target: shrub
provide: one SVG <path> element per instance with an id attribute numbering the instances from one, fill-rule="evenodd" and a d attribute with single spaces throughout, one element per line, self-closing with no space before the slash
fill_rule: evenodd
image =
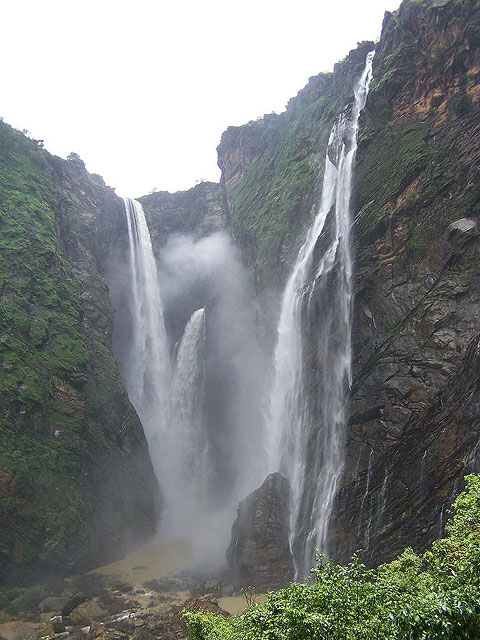
<path id="1" fill-rule="evenodd" d="M 395 639 L 435 640 L 446 639 L 480 639 L 480 476 L 471 475 L 466 478 L 466 490 L 458 496 L 454 504 L 453 514 L 446 528 L 446 537 L 433 543 L 430 549 L 421 556 L 408 549 L 393 561 L 371 570 L 364 566 L 357 552 L 346 566 L 341 566 L 319 554 L 317 567 L 312 571 L 314 584 L 292 583 L 289 587 L 270 595 L 265 603 L 254 605 L 242 615 L 226 619 L 203 613 L 186 614 L 190 640 L 328 640 Z"/>

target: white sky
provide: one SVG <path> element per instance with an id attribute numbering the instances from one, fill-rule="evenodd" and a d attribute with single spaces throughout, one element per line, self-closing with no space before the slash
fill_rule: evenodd
<path id="1" fill-rule="evenodd" d="M 361 40 L 379 38 L 384 11 L 397 9 L 401 0 L 236 0 L 181 0 L 165 2 L 161 0 L 4 0 L 1 11 L 2 33 L 0 40 L 0 115 L 14 127 L 28 129 L 34 137 L 44 139 L 47 150 L 64 157 L 71 151 L 79 153 L 90 171 L 101 174 L 122 195 L 141 196 L 155 188 L 172 191 L 189 188 L 200 179 L 219 180 L 215 150 L 222 133 L 228 125 L 240 125 L 271 111 L 281 112 L 289 98 L 295 95 L 306 83 L 309 76 L 328 70 Z"/>

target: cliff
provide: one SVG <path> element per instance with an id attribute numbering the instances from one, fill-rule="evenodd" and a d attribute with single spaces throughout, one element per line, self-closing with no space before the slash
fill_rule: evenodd
<path id="1" fill-rule="evenodd" d="M 9 581 L 25 579 L 44 574 L 69 572 L 107 561 L 122 552 L 134 539 L 143 539 L 154 530 L 156 487 L 142 427 L 128 399 L 110 349 L 113 313 L 102 272 L 102 258 L 108 250 L 108 237 L 114 237 L 123 220 L 122 203 L 98 176 L 89 175 L 78 156 L 63 162 L 5 124 L 0 122 L 0 284 L 1 304 L 0 327 L 0 401 L 2 408 L 0 428 L 0 577 Z"/>
<path id="2" fill-rule="evenodd" d="M 420 549 L 442 532 L 446 513 L 465 473 L 479 469 L 478 446 L 480 431 L 478 349 L 478 312 L 480 307 L 479 248 L 480 178 L 480 4 L 476 2 L 404 2 L 398 12 L 385 16 L 382 38 L 376 52 L 374 79 L 366 108 L 359 150 L 355 231 L 357 256 L 354 328 L 354 380 L 350 411 L 346 468 L 332 529 L 337 556 L 343 557 L 358 547 L 364 548 L 370 561 L 383 561 L 409 544 Z M 352 506 L 361 504 L 360 513 L 352 519 Z"/>
<path id="3" fill-rule="evenodd" d="M 421 549 L 442 531 L 445 514 L 466 472 L 477 470 L 480 417 L 478 398 L 478 359 L 480 163 L 479 151 L 480 79 L 480 4 L 473 0 L 406 0 L 397 12 L 386 14 L 381 38 L 376 47 L 373 81 L 361 122 L 354 201 L 356 272 L 353 332 L 354 382 L 349 405 L 346 462 L 330 528 L 331 553 L 342 560 L 357 548 L 363 548 L 368 562 L 384 561 L 408 545 Z M 358 77 L 371 44 L 366 42 L 335 67 L 334 73 L 317 75 L 289 104 L 285 113 L 226 130 L 218 149 L 220 167 L 234 235 L 242 247 L 246 260 L 254 268 L 266 318 L 270 316 L 315 210 L 323 172 L 323 160 L 331 124 L 339 111 L 350 103 L 354 79 Z M 307 383 L 313 395 L 319 378 L 315 331 L 317 309 L 307 321 Z M 321 413 L 312 398 L 314 430 Z"/>
<path id="4" fill-rule="evenodd" d="M 223 133 L 218 150 L 218 163 L 222 171 L 222 182 L 233 235 L 242 248 L 247 264 L 254 269 L 259 293 L 268 288 L 276 288 L 285 278 L 314 216 L 322 182 L 325 154 L 330 131 L 335 118 L 350 99 L 353 85 L 363 70 L 366 54 L 374 47 L 372 42 L 364 42 L 347 56 L 345 60 L 335 66 L 334 73 L 327 73 L 311 78 L 306 86 L 288 103 L 286 111 L 279 115 L 271 114 L 241 127 L 230 127 Z"/>

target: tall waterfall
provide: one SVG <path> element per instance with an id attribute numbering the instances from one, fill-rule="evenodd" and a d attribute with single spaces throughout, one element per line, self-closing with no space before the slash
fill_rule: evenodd
<path id="1" fill-rule="evenodd" d="M 163 537 L 185 538 L 191 543 L 198 559 L 215 561 L 223 555 L 238 499 L 238 493 L 243 490 L 240 476 L 223 502 L 215 498 L 219 462 L 218 437 L 205 410 L 207 313 L 203 307 L 195 311 L 186 325 L 178 346 L 176 358 L 170 356 L 174 351 L 169 342 L 164 320 L 164 304 L 172 290 L 172 274 L 158 272 L 149 232 L 141 204 L 131 199 L 124 199 L 129 244 L 125 262 L 118 259 L 119 274 L 110 278 L 111 289 L 116 305 L 116 353 L 129 395 L 143 424 L 154 469 L 159 482 L 163 505 L 159 533 Z M 220 249 L 232 260 L 230 246 L 218 238 L 212 238 L 206 248 L 206 265 L 201 260 L 205 258 L 194 244 L 188 244 L 188 256 L 203 279 L 211 271 L 212 261 L 217 259 Z M 216 341 L 225 341 L 230 315 L 224 309 L 225 319 L 219 317 L 219 312 L 212 304 L 211 319 Z M 223 261 L 223 276 L 230 279 L 229 294 L 241 298 L 235 287 L 243 291 L 240 277 L 234 265 Z M 184 265 L 175 263 L 167 250 L 164 256 L 178 278 L 173 280 L 174 288 L 178 287 L 184 272 Z M 233 437 L 226 440 L 233 452 L 223 464 L 230 464 L 234 452 L 243 461 L 247 458 Z M 217 306 L 234 304 L 219 293 L 216 297 Z M 227 359 L 229 375 L 236 365 L 231 361 L 235 351 Z M 175 249 L 175 254 L 184 257 L 184 250 Z M 236 335 L 230 327 L 229 336 Z"/>
<path id="2" fill-rule="evenodd" d="M 372 74 L 373 51 L 367 57 L 365 68 L 354 89 L 354 102 L 350 114 L 343 113 L 333 125 L 328 144 L 322 192 L 317 215 L 300 250 L 283 295 L 274 360 L 274 378 L 270 398 L 270 416 L 268 428 L 269 469 L 282 471 L 289 479 L 292 487 L 291 546 L 294 554 L 297 576 L 304 575 L 314 563 L 315 548 L 327 551 L 327 531 L 338 480 L 342 469 L 345 431 L 345 400 L 351 381 L 351 339 L 352 265 L 350 205 L 353 167 L 357 144 L 359 114 L 364 107 Z M 317 375 L 313 388 L 307 388 L 305 372 L 313 348 Z M 305 334 L 313 334 L 315 339 L 307 343 Z M 310 320 L 316 308 L 314 325 Z"/>
<path id="3" fill-rule="evenodd" d="M 203 425 L 203 389 L 204 385 L 203 354 L 205 339 L 205 308 L 194 312 L 186 327 L 178 349 L 176 368 L 172 384 L 170 414 L 171 450 L 167 453 L 174 458 L 170 462 L 177 492 L 174 504 L 169 506 L 170 512 L 167 516 L 170 527 L 174 533 L 180 533 L 185 526 L 187 520 L 198 521 L 208 508 L 210 467 L 208 435 Z"/>
<path id="4" fill-rule="evenodd" d="M 154 469 L 158 479 L 162 483 L 163 478 L 162 451 L 162 442 L 166 432 L 168 390 L 170 383 L 170 370 L 169 353 L 163 315 L 163 307 L 156 265 L 149 232 L 142 205 L 133 199 L 125 199 L 124 203 L 128 229 L 129 249 L 129 273 L 130 279 L 129 294 L 132 300 L 129 306 L 131 317 L 131 338 L 123 372 L 130 399 L 135 407 L 145 430 Z"/>

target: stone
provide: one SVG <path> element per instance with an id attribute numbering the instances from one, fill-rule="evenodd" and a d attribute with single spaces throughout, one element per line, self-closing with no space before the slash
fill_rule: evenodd
<path id="1" fill-rule="evenodd" d="M 99 620 L 108 615 L 108 613 L 97 601 L 93 600 L 82 603 L 78 606 L 70 613 L 69 617 L 73 625 L 78 626 L 84 626 Z"/>
<path id="2" fill-rule="evenodd" d="M 53 616 L 50 621 L 53 627 L 54 632 L 58 634 L 66 631 L 66 629 L 62 616 Z"/>
<path id="3" fill-rule="evenodd" d="M 449 229 L 453 231 L 453 230 L 457 230 L 463 233 L 466 233 L 472 230 L 477 230 L 477 224 L 474 220 L 467 218 L 462 218 L 454 222 L 449 225 Z"/>
<path id="4" fill-rule="evenodd" d="M 77 607 L 84 602 L 86 598 L 80 594 L 76 594 L 67 600 L 67 601 L 62 608 L 61 612 L 63 616 L 69 616 L 72 611 Z"/>
<path id="5" fill-rule="evenodd" d="M 289 545 L 290 490 L 288 482 L 280 473 L 273 473 L 268 476 L 261 487 L 253 492 L 239 504 L 237 517 L 233 525 L 231 542 L 227 550 L 227 560 L 233 583 L 233 588 L 253 587 L 259 592 L 269 589 L 276 589 L 286 586 L 294 578 L 293 560 Z"/>
<path id="6" fill-rule="evenodd" d="M 63 608 L 66 606 L 70 599 L 68 597 L 56 596 L 50 596 L 41 601 L 39 605 L 39 609 L 41 613 L 52 612 L 56 613 L 62 612 Z"/>

